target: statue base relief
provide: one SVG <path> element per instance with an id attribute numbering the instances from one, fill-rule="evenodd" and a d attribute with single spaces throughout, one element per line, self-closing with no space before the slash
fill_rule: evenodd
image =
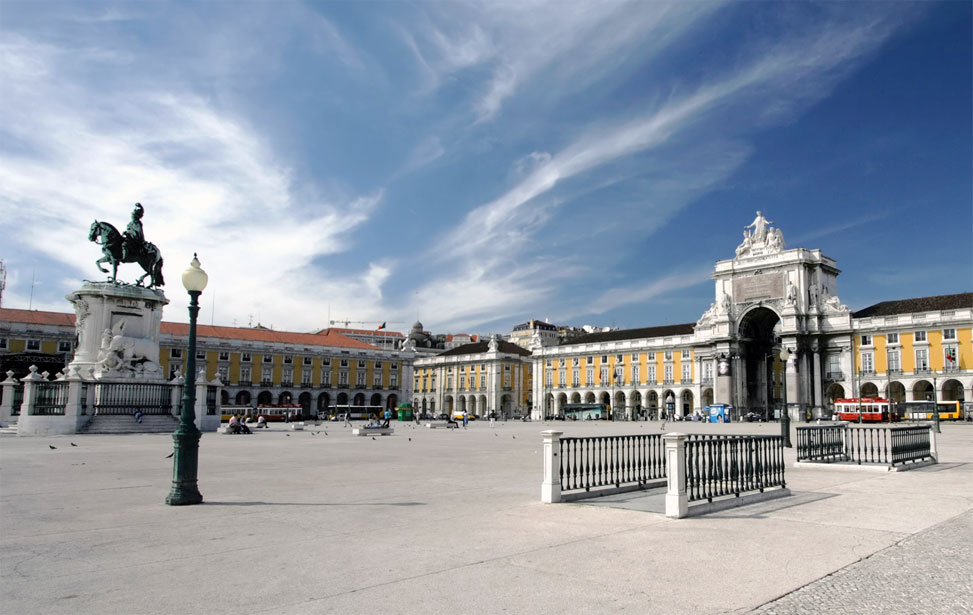
<path id="1" fill-rule="evenodd" d="M 104 282 L 85 282 L 80 288 L 65 297 L 73 304 L 76 315 L 76 345 L 74 357 L 68 368 L 75 368 L 82 378 L 165 382 L 165 376 L 159 363 L 159 341 L 162 311 L 168 300 L 161 290 Z"/>

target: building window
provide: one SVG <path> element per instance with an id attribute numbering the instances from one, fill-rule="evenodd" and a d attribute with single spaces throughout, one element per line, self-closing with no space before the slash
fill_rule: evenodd
<path id="1" fill-rule="evenodd" d="M 667 361 L 671 361 L 673 358 L 673 352 L 671 351 L 665 351 L 664 354 L 664 359 Z"/>
<path id="2" fill-rule="evenodd" d="M 828 362 L 827 373 L 832 377 L 837 379 L 841 377 L 841 357 L 837 354 L 828 355 Z"/>
<path id="3" fill-rule="evenodd" d="M 607 366 L 603 366 L 601 369 L 600 380 L 601 385 L 605 385 L 609 383 L 609 374 L 608 376 L 609 371 Z"/>
<path id="4" fill-rule="evenodd" d="M 593 363 L 593 358 L 592 356 L 588 356 L 587 358 L 586 356 L 586 364 L 588 365 L 592 365 Z"/>
<path id="5" fill-rule="evenodd" d="M 220 351 L 218 356 L 218 360 L 221 361 L 229 361 L 229 352 L 227 351 Z"/>
<path id="6" fill-rule="evenodd" d="M 682 382 L 687 382 L 691 381 L 691 363 L 683 363 L 681 367 L 682 371 Z"/>
<path id="7" fill-rule="evenodd" d="M 398 387 L 397 374 L 393 372 L 390 376 L 390 388 L 393 389 L 397 389 Z"/>
<path id="8" fill-rule="evenodd" d="M 594 378 L 594 371 L 592 367 L 586 368 L 586 386 L 592 386 Z"/>
<path id="9" fill-rule="evenodd" d="M 956 340 L 956 330 L 952 328 L 948 328 L 943 330 L 943 340 Z"/>
<path id="10" fill-rule="evenodd" d="M 240 378 L 241 382 L 246 383 L 251 383 L 251 367 L 240 367 Z"/>
<path id="11" fill-rule="evenodd" d="M 860 342 L 861 342 L 861 346 L 871 346 L 872 344 L 872 336 L 870 335 L 861 335 Z"/>
<path id="12" fill-rule="evenodd" d="M 302 372 L 302 384 L 307 385 L 312 385 L 312 375 L 311 370 L 305 369 Z"/>
<path id="13" fill-rule="evenodd" d="M 331 358 L 329 357 L 325 357 L 323 358 L 322 359 L 322 365 L 328 366 L 331 365 Z"/>
<path id="14" fill-rule="evenodd" d="M 272 380 L 272 368 L 268 367 L 262 368 L 262 383 L 270 383 Z"/>
<path id="15" fill-rule="evenodd" d="M 873 353 L 867 352 L 861 354 L 861 358 L 862 374 L 870 374 L 874 373 L 874 368 Z"/>
<path id="16" fill-rule="evenodd" d="M 243 362 L 247 362 L 247 363 L 251 362 L 251 354 L 247 352 L 243 352 L 241 356 L 241 361 Z"/>
<path id="17" fill-rule="evenodd" d="M 916 331 L 915 334 L 915 341 L 918 342 L 923 342 L 927 341 L 926 331 Z"/>
<path id="18" fill-rule="evenodd" d="M 174 348 L 170 349 L 170 358 L 175 359 L 181 359 L 182 357 L 182 350 L 179 348 Z"/>
<path id="19" fill-rule="evenodd" d="M 664 366 L 664 384 L 672 384 L 674 380 L 673 375 L 673 367 L 670 363 Z"/>
<path id="20" fill-rule="evenodd" d="M 358 367 L 361 368 L 365 368 L 366 366 L 366 362 L 363 360 L 358 360 Z"/>
<path id="21" fill-rule="evenodd" d="M 924 372 L 929 370 L 928 354 L 928 350 L 923 348 L 924 349 L 916 349 L 915 354 L 915 368 L 917 372 Z"/>
<path id="22" fill-rule="evenodd" d="M 552 368 L 552 360 L 550 359 L 549 358 L 546 362 L 546 367 L 550 368 L 551 366 Z"/>
<path id="23" fill-rule="evenodd" d="M 640 369 L 638 363 L 633 363 L 631 367 L 631 379 L 632 383 L 636 384 L 640 384 Z"/>
<path id="24" fill-rule="evenodd" d="M 303 364 L 303 365 L 307 366 L 312 365 L 312 357 L 305 356 L 302 360 Z"/>
<path id="25" fill-rule="evenodd" d="M 687 349 L 685 349 L 681 351 L 681 358 L 684 359 L 689 359 L 690 357 L 690 351 Z"/>
<path id="26" fill-rule="evenodd" d="M 888 333 L 887 336 L 887 343 L 890 344 L 898 344 L 899 342 L 899 337 L 898 333 Z"/>
<path id="27" fill-rule="evenodd" d="M 397 363 L 394 362 L 390 364 L 390 369 L 392 370 L 396 370 L 397 368 Z"/>
<path id="28" fill-rule="evenodd" d="M 382 384 L 382 373 L 377 371 L 373 373 L 373 388 L 381 388 Z"/>
<path id="29" fill-rule="evenodd" d="M 957 348 L 954 346 L 947 346 L 943 348 L 944 356 L 944 365 L 946 370 L 950 371 L 955 370 L 958 366 L 958 357 Z"/>
<path id="30" fill-rule="evenodd" d="M 58 344 L 58 352 L 70 352 L 72 349 L 72 343 L 69 341 L 60 341 Z"/>
<path id="31" fill-rule="evenodd" d="M 710 361 L 705 361 L 703 364 L 703 377 L 704 381 L 711 382 L 713 377 L 713 363 Z"/>
<path id="32" fill-rule="evenodd" d="M 340 363 L 339 366 L 342 367 L 348 367 L 349 363 L 348 364 L 348 359 L 340 359 Z"/>
<path id="33" fill-rule="evenodd" d="M 206 351 L 202 350 L 197 350 L 196 355 L 196 359 L 199 360 L 206 360 L 207 356 L 207 355 Z"/>
<path id="34" fill-rule="evenodd" d="M 616 355 L 616 363 L 622 363 L 624 360 L 623 355 Z"/>
<path id="35" fill-rule="evenodd" d="M 286 364 L 293 364 L 293 356 L 289 355 L 285 355 L 283 358 L 283 363 Z"/>
<path id="36" fill-rule="evenodd" d="M 452 376 L 447 376 L 446 385 L 446 389 L 451 391 L 453 387 L 452 384 L 453 383 Z"/>
<path id="37" fill-rule="evenodd" d="M 7 349 L 8 347 L 8 343 L 7 338 L 0 338 L 0 349 Z"/>
<path id="38" fill-rule="evenodd" d="M 608 361 L 608 357 L 607 355 L 603 355 L 601 358 L 601 362 L 603 363 L 607 363 Z"/>
<path id="39" fill-rule="evenodd" d="M 29 351 L 40 351 L 40 340 L 28 340 L 25 348 Z"/>
<path id="40" fill-rule="evenodd" d="M 579 358 L 577 357 L 573 357 L 572 360 L 572 365 L 574 366 L 578 366 L 579 364 Z"/>
<path id="41" fill-rule="evenodd" d="M 901 370 L 900 355 L 899 350 L 896 350 L 888 352 L 888 368 L 890 372 L 898 372 Z"/>
<path id="42" fill-rule="evenodd" d="M 262 358 L 263 363 L 272 363 L 273 359 L 272 355 L 270 355 L 265 354 Z"/>
<path id="43" fill-rule="evenodd" d="M 322 369 L 321 374 L 321 382 L 322 386 L 329 387 L 331 383 L 331 374 L 330 369 Z"/>
<path id="44" fill-rule="evenodd" d="M 169 369 L 169 378 L 171 379 L 176 377 L 176 374 L 178 374 L 180 370 L 180 368 L 179 364 L 170 364 Z"/>
<path id="45" fill-rule="evenodd" d="M 638 362 L 639 360 L 639 355 L 636 353 L 632 353 L 630 359 L 633 362 Z"/>
<path id="46" fill-rule="evenodd" d="M 221 383 L 228 383 L 228 366 L 221 366 L 217 368 L 217 376 Z"/>
<path id="47" fill-rule="evenodd" d="M 549 369 L 548 369 L 545 376 L 546 380 L 546 386 L 548 387 L 552 387 L 553 385 L 553 371 Z M 548 363 L 550 364 L 550 360 Z"/>
<path id="48" fill-rule="evenodd" d="M 453 369 L 452 366 L 448 366 L 447 369 L 447 373 L 452 373 Z"/>
<path id="49" fill-rule="evenodd" d="M 657 382 L 656 377 L 656 370 L 655 365 L 647 365 L 647 372 L 646 379 L 648 384 L 654 384 Z"/>
<path id="50" fill-rule="evenodd" d="M 572 382 L 574 387 L 579 387 L 580 385 L 580 379 L 579 372 L 578 368 L 573 370 L 572 378 Z"/>
<path id="51" fill-rule="evenodd" d="M 346 386 L 348 383 L 348 372 L 346 371 L 340 371 L 339 374 L 339 386 Z"/>

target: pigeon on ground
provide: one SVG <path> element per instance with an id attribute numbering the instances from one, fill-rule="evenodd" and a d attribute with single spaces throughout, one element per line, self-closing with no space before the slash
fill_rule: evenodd
<path id="1" fill-rule="evenodd" d="M 315 432 L 311 432 L 309 433 L 313 436 L 317 434 Z"/>
<path id="2" fill-rule="evenodd" d="M 165 457 L 168 458 L 166 459 L 171 458 L 174 456 L 174 451 Z"/>
<path id="3" fill-rule="evenodd" d="M 49 448 L 52 450 L 56 450 L 56 447 L 52 445 L 49 445 Z"/>
<path id="4" fill-rule="evenodd" d="M 372 441 L 373 440 L 377 439 L 375 437 L 371 437 Z"/>
<path id="5" fill-rule="evenodd" d="M 72 442 L 70 442 L 70 446 L 75 447 L 79 446 L 78 445 Z"/>
<path id="6" fill-rule="evenodd" d="M 411 437 L 407 439 L 409 440 L 408 441 L 412 442 L 410 441 L 412 441 Z"/>
<path id="7" fill-rule="evenodd" d="M 327 437 L 328 435 L 328 434 L 326 431 L 324 432 Z"/>
<path id="8" fill-rule="evenodd" d="M 512 436 L 513 439 L 516 439 L 516 436 Z"/>

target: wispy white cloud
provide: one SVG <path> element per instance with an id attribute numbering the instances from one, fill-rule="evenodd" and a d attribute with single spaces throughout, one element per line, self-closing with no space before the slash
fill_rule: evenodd
<path id="1" fill-rule="evenodd" d="M 9 37 L 0 45 L 6 97 L 1 119 L 6 141 L 24 146 L 0 148 L 0 226 L 20 244 L 89 277 L 97 277 L 93 262 L 101 255 L 96 245 L 84 243 L 87 226 L 96 218 L 123 227 L 136 199 L 144 204 L 146 237 L 159 246 L 165 258 L 172 318 L 181 318 L 185 294 L 178 291 L 178 275 L 194 252 L 198 252 L 223 305 L 234 308 L 260 303 L 264 317 L 307 329 L 323 323 L 322 309 L 334 293 L 381 302 L 381 288 L 389 274 L 389 266 L 362 262 L 363 272 L 340 273 L 311 266 L 315 259 L 349 248 L 352 230 L 368 221 L 383 198 L 383 191 L 351 197 L 323 197 L 309 203 L 300 201 L 289 170 L 247 122 L 217 109 L 210 101 L 178 88 L 132 90 L 112 100 L 113 92 L 94 91 L 71 77 L 71 68 L 87 61 L 97 65 L 103 57 L 79 58 L 78 51 L 40 44 L 23 37 Z M 140 273 L 135 265 L 124 265 L 119 276 L 130 280 Z M 16 228 L 45 229 L 41 232 L 14 234 Z M 295 279 L 301 279 L 300 292 L 293 292 Z M 226 312 L 223 321 L 242 315 Z"/>

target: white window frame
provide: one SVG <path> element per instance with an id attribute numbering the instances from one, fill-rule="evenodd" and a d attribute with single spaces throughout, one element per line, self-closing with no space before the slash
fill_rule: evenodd
<path id="1" fill-rule="evenodd" d="M 923 330 L 921 331 L 915 331 L 914 336 L 915 342 L 922 343 L 928 341 L 927 332 Z"/>
<path id="2" fill-rule="evenodd" d="M 899 344 L 899 333 L 888 333 L 886 337 L 886 344 Z"/>

